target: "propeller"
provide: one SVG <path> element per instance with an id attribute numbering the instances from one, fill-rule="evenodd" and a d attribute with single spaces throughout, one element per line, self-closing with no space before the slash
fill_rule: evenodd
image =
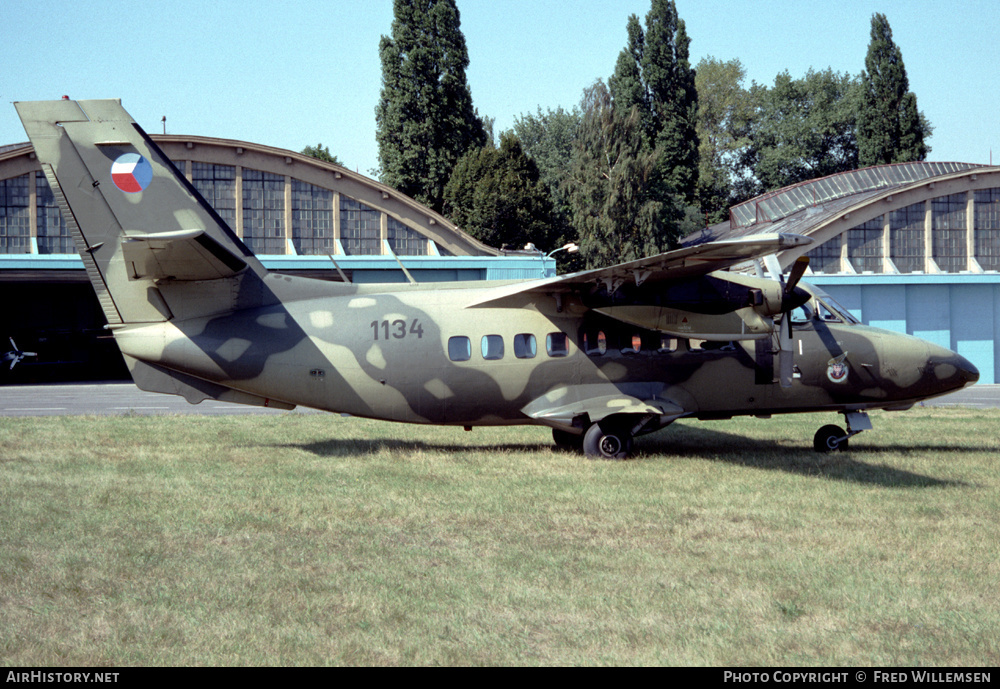
<path id="1" fill-rule="evenodd" d="M 8 352 L 4 356 L 4 360 L 11 360 L 9 370 L 13 370 L 14 366 L 26 357 L 37 357 L 37 353 L 33 352 L 28 352 L 19 350 L 12 337 L 9 339 L 13 350 Z"/>
<path id="2" fill-rule="evenodd" d="M 809 293 L 797 286 L 809 265 L 808 256 L 799 256 L 792 266 L 787 281 L 784 278 L 776 256 L 772 254 L 764 258 L 765 265 L 772 276 L 782 284 L 781 315 L 778 323 L 779 357 L 779 379 L 781 387 L 786 388 L 791 387 L 794 373 L 794 354 L 793 350 L 794 336 L 791 321 L 791 312 L 808 301 L 810 297 Z"/>

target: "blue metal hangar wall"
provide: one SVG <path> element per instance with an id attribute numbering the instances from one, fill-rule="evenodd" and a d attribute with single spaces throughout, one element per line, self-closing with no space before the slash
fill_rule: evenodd
<path id="1" fill-rule="evenodd" d="M 246 142 L 195 136 L 153 135 L 153 139 L 269 269 L 338 281 L 339 275 L 329 258 L 330 254 L 353 282 L 406 282 L 400 261 L 418 282 L 536 278 L 555 274 L 555 262 L 537 252 L 503 252 L 480 243 L 440 215 L 391 188 L 345 168 L 293 152 Z M 24 360 L 13 370 L 0 370 L 0 384 L 37 381 L 129 378 L 113 340 L 102 327 L 106 324 L 72 240 L 30 144 L 0 146 L 0 352 L 6 351 L 12 336 L 20 349 L 40 354 Z"/>
<path id="2" fill-rule="evenodd" d="M 960 352 L 980 369 L 982 384 L 1000 383 L 1000 182 L 1000 167 L 953 163 L 922 163 L 876 166 L 809 181 L 756 198 L 730 209 L 730 221 L 685 238 L 685 244 L 771 232 L 791 232 L 812 237 L 815 243 L 778 256 L 784 268 L 804 253 L 810 257 L 810 269 L 804 279 L 829 293 L 865 324 L 911 334 Z"/>

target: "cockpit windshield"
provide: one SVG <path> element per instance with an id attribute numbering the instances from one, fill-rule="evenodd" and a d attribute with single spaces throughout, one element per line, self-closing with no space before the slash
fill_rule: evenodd
<path id="1" fill-rule="evenodd" d="M 810 322 L 814 317 L 814 313 L 812 308 L 808 304 L 804 304 L 791 311 L 790 318 L 793 324 L 794 323 L 802 324 Z"/>
<path id="2" fill-rule="evenodd" d="M 821 320 L 834 322 L 841 321 L 851 324 L 859 324 L 858 319 L 853 316 L 850 311 L 835 301 L 832 297 L 827 296 L 822 300 L 817 299 L 817 303 Z"/>

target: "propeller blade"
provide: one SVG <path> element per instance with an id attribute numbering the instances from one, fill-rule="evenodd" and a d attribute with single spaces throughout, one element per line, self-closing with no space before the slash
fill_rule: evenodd
<path id="1" fill-rule="evenodd" d="M 14 367 L 26 357 L 37 357 L 37 353 L 33 352 L 27 352 L 18 350 L 17 346 L 12 337 L 8 337 L 13 350 L 4 355 L 4 359 L 11 357 L 9 370 L 13 370 Z"/>
<path id="2" fill-rule="evenodd" d="M 783 279 L 781 266 L 775 254 L 770 254 L 763 258 L 764 263 L 771 278 L 779 282 L 783 285 L 785 284 Z"/>
<path id="3" fill-rule="evenodd" d="M 779 368 L 779 379 L 781 387 L 788 388 L 792 386 L 793 375 L 794 371 L 794 354 L 793 349 L 794 337 L 792 329 L 790 313 L 786 311 L 782 316 L 780 321 L 778 362 Z"/>
<path id="4" fill-rule="evenodd" d="M 791 388 L 794 375 L 794 337 L 790 312 L 807 301 L 810 295 L 804 290 L 796 288 L 809 265 L 809 259 L 805 256 L 798 257 L 792 266 L 787 282 L 784 278 L 781 267 L 776 255 L 772 254 L 763 258 L 765 265 L 772 278 L 782 284 L 781 317 L 774 322 L 778 330 L 778 364 L 780 385 L 784 388 Z"/>
<path id="5" fill-rule="evenodd" d="M 786 294 L 791 294 L 797 284 L 804 274 L 809 264 L 809 258 L 806 256 L 799 256 L 792 266 L 789 277 L 784 289 Z"/>

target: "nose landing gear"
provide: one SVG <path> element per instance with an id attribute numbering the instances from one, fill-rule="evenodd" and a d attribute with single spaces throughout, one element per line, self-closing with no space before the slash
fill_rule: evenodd
<path id="1" fill-rule="evenodd" d="M 832 424 L 821 427 L 814 436 L 814 447 L 815 451 L 823 453 L 831 452 L 836 450 L 843 451 L 848 449 L 848 442 L 850 438 L 865 430 L 869 430 L 873 428 L 872 424 L 866 412 L 843 412 L 847 427 L 846 431 L 840 427 Z"/>

